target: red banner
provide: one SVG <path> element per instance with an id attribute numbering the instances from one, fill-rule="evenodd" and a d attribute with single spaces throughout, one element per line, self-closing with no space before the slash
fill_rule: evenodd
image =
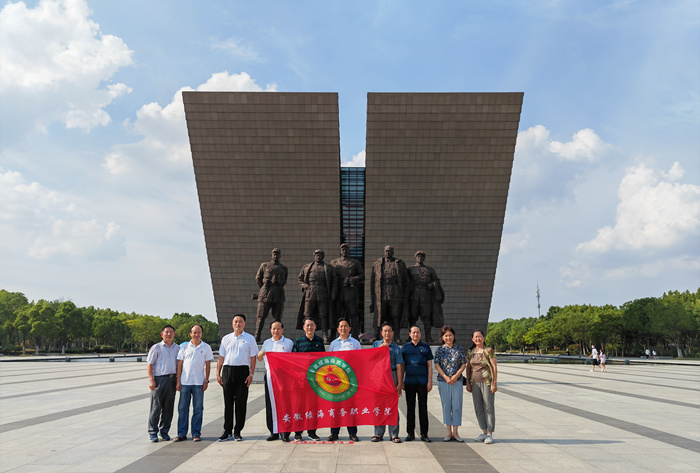
<path id="1" fill-rule="evenodd" d="M 268 371 L 267 379 L 273 412 L 273 421 L 275 432 L 292 432 L 319 428 L 366 425 L 396 425 L 398 413 L 398 396 L 391 373 L 390 358 L 388 346 L 370 349 L 316 353 L 267 353 L 265 358 Z"/>

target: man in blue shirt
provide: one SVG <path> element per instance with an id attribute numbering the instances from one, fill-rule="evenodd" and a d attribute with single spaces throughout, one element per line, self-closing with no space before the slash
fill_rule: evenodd
<path id="1" fill-rule="evenodd" d="M 385 346 L 389 347 L 390 357 L 391 374 L 399 396 L 400 396 L 403 389 L 404 363 L 401 348 L 393 341 L 394 333 L 393 327 L 388 322 L 384 322 L 381 329 L 382 340 L 378 340 L 373 343 L 373 348 Z M 399 420 L 397 416 L 397 422 L 395 426 L 390 426 L 390 434 L 392 442 L 397 443 L 402 443 L 399 434 Z M 387 426 L 375 426 L 374 431 L 374 435 L 371 440 L 373 442 L 378 442 L 383 440 L 383 436 Z"/>
<path id="2" fill-rule="evenodd" d="M 421 341 L 421 330 L 417 325 L 410 326 L 409 334 L 411 341 L 402 346 L 402 354 L 405 364 L 404 388 L 406 393 L 407 415 L 407 434 L 406 441 L 411 441 L 415 439 L 415 417 L 416 395 L 418 400 L 421 440 L 425 442 L 431 442 L 428 436 L 428 420 L 427 397 L 432 388 L 432 362 L 433 356 L 430 346 Z"/>

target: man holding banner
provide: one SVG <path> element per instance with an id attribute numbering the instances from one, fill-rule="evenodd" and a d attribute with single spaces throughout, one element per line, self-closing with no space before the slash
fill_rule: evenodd
<path id="1" fill-rule="evenodd" d="M 339 337 L 332 342 L 330 346 L 330 352 L 356 350 L 361 350 L 362 348 L 359 342 L 354 338 L 350 336 L 351 327 L 347 319 L 342 318 L 338 320 L 338 325 L 337 329 Z M 354 442 L 359 442 L 359 438 L 357 436 L 357 426 L 348 426 L 347 428 L 350 440 Z M 328 441 L 335 441 L 339 440 L 340 427 L 331 427 L 331 435 L 328 437 Z"/>
<path id="2" fill-rule="evenodd" d="M 268 366 L 268 379 L 271 402 L 275 407 L 273 418 L 274 430 L 280 432 L 314 430 L 318 428 L 366 425 L 396 425 L 398 418 L 398 394 L 391 375 L 389 347 L 383 347 L 374 349 L 342 351 L 330 353 L 307 352 L 284 354 L 268 352 L 265 358 Z M 314 325 L 309 330 L 313 338 Z"/>
<path id="3" fill-rule="evenodd" d="M 382 340 L 374 341 L 373 348 L 384 347 L 388 347 L 390 352 L 390 364 L 392 377 L 399 397 L 403 389 L 404 367 L 404 362 L 401 349 L 393 340 L 394 336 L 394 331 L 392 325 L 385 321 L 381 328 Z M 399 420 L 397 415 L 397 420 L 395 425 L 389 425 L 389 434 L 393 443 L 402 443 L 399 434 Z M 374 428 L 374 435 L 371 439 L 372 443 L 382 441 L 386 429 L 386 425 L 376 425 Z"/>
<path id="4" fill-rule="evenodd" d="M 296 339 L 293 345 L 292 352 L 299 353 L 310 353 L 325 352 L 324 340 L 315 334 L 316 329 L 316 325 L 314 321 L 311 317 L 307 317 L 304 321 L 302 327 L 305 333 L 305 335 Z M 316 428 L 307 428 L 307 433 L 312 440 L 316 441 L 321 440 L 316 433 Z M 301 441 L 303 429 L 299 430 L 295 430 L 295 441 Z M 288 437 L 290 430 L 284 430 L 285 442 Z"/>
<path id="5" fill-rule="evenodd" d="M 293 345 L 293 341 L 283 336 L 284 328 L 284 324 L 280 321 L 276 321 L 271 322 L 270 329 L 272 337 L 264 341 L 262 347 L 257 356 L 257 360 L 262 362 L 267 352 L 291 352 Z M 270 432 L 270 436 L 265 440 L 272 441 L 279 439 L 279 433 L 273 429 L 272 415 L 273 415 L 267 380 L 267 372 L 264 378 L 266 410 L 266 419 L 267 427 Z"/>

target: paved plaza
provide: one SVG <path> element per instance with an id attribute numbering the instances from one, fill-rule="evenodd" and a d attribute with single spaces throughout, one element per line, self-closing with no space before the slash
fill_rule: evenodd
<path id="1" fill-rule="evenodd" d="M 608 373 L 592 372 L 584 365 L 516 363 L 499 363 L 499 391 L 496 396 L 496 428 L 494 444 L 442 442 L 445 432 L 441 419 L 440 399 L 436 387 L 429 396 L 431 444 L 415 441 L 408 443 L 370 442 L 372 427 L 359 426 L 359 444 L 288 444 L 266 441 L 263 384 L 254 384 L 249 393 L 248 418 L 241 442 L 215 442 L 222 430 L 223 400 L 221 388 L 215 383 L 205 392 L 203 442 L 149 442 L 147 431 L 149 396 L 145 362 L 12 362 L 0 361 L 0 472 L 235 472 L 239 473 L 310 472 L 364 473 L 385 472 L 538 472 L 651 472 L 700 471 L 700 368 L 696 365 L 610 365 Z M 469 395 L 465 397 L 461 436 L 469 440 L 479 433 Z M 405 436 L 405 402 L 401 399 L 402 436 Z M 170 434 L 176 435 L 176 414 Z M 320 429 L 321 438 L 329 434 L 328 429 Z M 346 429 L 341 430 L 341 439 L 346 438 Z"/>

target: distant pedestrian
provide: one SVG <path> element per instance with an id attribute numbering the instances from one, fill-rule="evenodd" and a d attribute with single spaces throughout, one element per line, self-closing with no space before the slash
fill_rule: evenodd
<path id="1" fill-rule="evenodd" d="M 471 392 L 476 416 L 482 433 L 473 440 L 487 444 L 493 444 L 493 433 L 495 429 L 495 407 L 494 402 L 497 389 L 497 365 L 495 353 L 492 348 L 484 346 L 484 333 L 480 330 L 475 330 L 472 337 L 473 347 L 467 352 L 467 381 L 466 390 Z"/>
<path id="2" fill-rule="evenodd" d="M 149 416 L 148 430 L 151 442 L 158 442 L 158 433 L 163 441 L 167 441 L 171 439 L 168 433 L 172 422 L 176 390 L 177 357 L 180 346 L 174 343 L 175 329 L 170 325 L 165 325 L 161 332 L 162 341 L 152 346 L 149 351 L 147 359 L 147 369 L 149 380 L 149 388 L 151 392 L 151 400 Z"/>
<path id="3" fill-rule="evenodd" d="M 646 360 L 647 359 L 649 359 L 651 354 L 650 350 L 647 348 L 645 351 Z"/>
<path id="4" fill-rule="evenodd" d="M 178 435 L 175 441 L 182 441 L 187 439 L 190 399 L 192 403 L 192 413 L 191 430 L 194 442 L 201 441 L 201 431 L 203 416 L 203 402 L 204 392 L 208 387 L 211 364 L 213 354 L 210 346 L 205 342 L 201 340 L 203 328 L 199 325 L 193 325 L 190 331 L 191 340 L 182 345 L 178 355 L 177 382 L 177 389 L 180 393 L 178 407 Z"/>
<path id="5" fill-rule="evenodd" d="M 590 371 L 592 372 L 595 371 L 595 368 L 598 364 L 598 351 L 595 346 L 596 345 L 592 345 L 591 350 L 591 354 L 587 357 L 591 359 L 592 367 Z"/>
<path id="6" fill-rule="evenodd" d="M 599 355 L 600 366 L 602 371 L 605 372 L 607 371 L 606 366 L 607 356 L 601 348 Z"/>
<path id="7" fill-rule="evenodd" d="M 656 359 L 657 358 L 657 354 L 655 350 L 654 351 L 653 349 L 652 354 L 653 359 Z"/>

